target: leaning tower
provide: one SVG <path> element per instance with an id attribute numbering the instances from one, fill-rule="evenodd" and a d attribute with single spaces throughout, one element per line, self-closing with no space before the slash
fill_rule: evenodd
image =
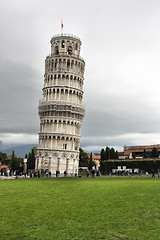
<path id="1" fill-rule="evenodd" d="M 45 67 L 43 95 L 43 99 L 39 103 L 40 130 L 39 137 L 39 143 L 37 151 L 36 164 L 36 169 L 42 172 L 51 172 L 52 176 L 55 176 L 58 170 L 62 176 L 65 170 L 68 176 L 73 176 L 78 174 L 80 137 L 80 133 L 81 123 L 83 119 L 85 110 L 83 103 L 82 105 L 84 74 L 85 62 L 80 56 L 81 40 L 75 36 L 67 34 L 62 34 L 60 35 L 56 35 L 51 38 L 51 54 L 46 57 L 45 62 Z"/>

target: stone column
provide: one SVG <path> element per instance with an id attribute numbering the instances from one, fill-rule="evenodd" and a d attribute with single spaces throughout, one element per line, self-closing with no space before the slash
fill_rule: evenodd
<path id="1" fill-rule="evenodd" d="M 75 159 L 73 159 L 73 175 L 75 175 Z"/>
<path id="2" fill-rule="evenodd" d="M 49 172 L 51 172 L 51 157 L 49 157 Z"/>
<path id="3" fill-rule="evenodd" d="M 24 165 L 24 173 L 28 172 L 27 171 L 27 158 L 25 158 L 23 159 Z"/>
<path id="4" fill-rule="evenodd" d="M 67 158 L 66 163 L 66 172 L 68 176 L 68 172 L 69 162 L 69 158 Z"/>
<path id="5" fill-rule="evenodd" d="M 60 169 L 60 158 L 58 158 L 57 171 L 61 170 Z"/>

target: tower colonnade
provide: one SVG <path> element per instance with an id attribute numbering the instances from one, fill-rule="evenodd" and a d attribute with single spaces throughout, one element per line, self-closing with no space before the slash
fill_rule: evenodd
<path id="1" fill-rule="evenodd" d="M 42 172 L 49 171 L 54 177 L 59 171 L 62 176 L 65 170 L 69 177 L 70 176 L 78 175 L 80 134 L 81 123 L 83 119 L 85 110 L 84 104 L 82 103 L 83 95 L 84 74 L 85 62 L 80 56 L 80 52 L 81 42 L 79 38 L 71 35 L 62 34 L 57 36 L 53 36 L 51 39 L 51 54 L 46 57 L 45 63 L 44 86 L 42 90 L 43 92 L 43 98 L 39 103 L 39 109 L 38 109 L 40 120 L 39 145 L 38 146 L 36 160 L 36 169 Z"/>
<path id="2" fill-rule="evenodd" d="M 45 75 L 44 84 L 44 88 L 47 87 L 60 86 L 64 86 L 73 87 L 73 88 L 82 90 L 83 88 L 83 78 L 81 77 L 76 77 L 75 75 L 69 74 L 63 75 L 65 74 L 54 74 L 56 75 L 51 74 L 47 74 Z"/>

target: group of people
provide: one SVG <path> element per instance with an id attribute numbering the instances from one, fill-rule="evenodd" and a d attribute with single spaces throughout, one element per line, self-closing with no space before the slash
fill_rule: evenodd
<path id="1" fill-rule="evenodd" d="M 40 178 L 41 174 L 40 176 L 40 171 L 38 170 L 39 171 L 34 170 L 36 171 L 30 171 L 29 174 L 27 171 L 25 174 L 25 178 L 27 178 L 28 177 L 28 173 L 29 175 L 30 178 L 38 178 L 36 177 Z"/>
<path id="2" fill-rule="evenodd" d="M 94 169 L 91 169 L 89 173 L 89 170 L 86 170 L 86 176 L 89 177 L 90 173 L 93 179 L 95 176 L 95 175 L 98 176 L 102 175 L 100 173 L 100 172 Z"/>
<path id="3" fill-rule="evenodd" d="M 56 177 L 59 177 L 60 173 L 60 171 L 58 170 L 56 170 Z M 63 173 L 63 176 L 66 177 L 67 176 L 67 172 L 66 169 Z"/>
<path id="4" fill-rule="evenodd" d="M 20 175 L 20 172 L 17 170 L 13 171 L 9 168 L 1 168 L 0 173 L 1 176 L 15 176 Z"/>
<path id="5" fill-rule="evenodd" d="M 155 177 L 155 172 L 156 171 L 152 170 L 152 178 L 155 178 L 156 176 Z M 160 178 L 160 169 L 158 169 L 158 176 L 157 177 Z"/>
<path id="6" fill-rule="evenodd" d="M 40 178 L 41 176 L 50 177 L 51 177 L 51 171 L 46 171 L 43 175 L 39 170 L 35 171 L 37 170 L 34 171 L 26 172 L 24 175 L 26 179 L 29 175 L 30 178 Z M 16 171 L 12 171 L 9 169 L 4 169 L 6 168 L 0 170 L 1 177 L 2 176 L 16 176 L 20 175 L 19 171 L 15 170 Z M 85 170 L 87 178 L 88 176 L 89 178 L 90 174 L 93 179 L 95 176 L 99 176 L 102 174 L 97 170 L 94 169 L 94 168 L 89 171 L 90 170 Z M 145 173 L 146 175 L 146 172 L 145 172 L 141 170 L 140 170 L 136 173 L 139 175 L 143 175 Z M 152 178 L 154 178 L 156 177 L 155 172 L 156 171 L 152 170 Z M 58 177 L 60 176 L 60 172 L 58 169 L 56 172 L 56 177 Z M 66 169 L 63 173 L 63 176 L 66 177 L 67 177 L 67 174 L 68 176 Z M 160 169 L 158 169 L 158 174 L 157 178 L 160 178 Z M 118 175 L 123 175 L 123 172 L 119 173 Z M 125 175 L 128 175 L 127 171 L 126 173 L 125 171 Z M 112 173 L 108 174 L 111 175 L 111 174 Z M 77 174 L 74 175 L 77 176 Z"/>

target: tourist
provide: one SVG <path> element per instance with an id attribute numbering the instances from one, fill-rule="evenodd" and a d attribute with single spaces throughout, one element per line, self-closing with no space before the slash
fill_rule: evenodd
<path id="1" fill-rule="evenodd" d="M 96 172 L 96 176 L 100 176 L 100 172 L 97 170 Z"/>
<path id="2" fill-rule="evenodd" d="M 88 178 L 89 176 L 89 171 L 87 169 L 86 174 Z"/>
<path id="3" fill-rule="evenodd" d="M 40 178 L 40 171 L 38 169 L 38 178 Z"/>
<path id="4" fill-rule="evenodd" d="M 34 171 L 34 178 L 37 177 L 37 171 Z"/>
<path id="5" fill-rule="evenodd" d="M 10 169 L 7 169 L 7 176 L 10 176 Z"/>
<path id="6" fill-rule="evenodd" d="M 154 170 L 152 170 L 152 178 L 155 178 Z"/>
<path id="7" fill-rule="evenodd" d="M 96 170 L 92 169 L 91 173 L 92 175 L 92 179 L 95 175 L 95 171 Z"/>
<path id="8" fill-rule="evenodd" d="M 6 176 L 6 168 L 4 168 L 4 176 Z"/>
<path id="9" fill-rule="evenodd" d="M 59 177 L 60 171 L 58 169 L 56 172 L 56 177 Z"/>

